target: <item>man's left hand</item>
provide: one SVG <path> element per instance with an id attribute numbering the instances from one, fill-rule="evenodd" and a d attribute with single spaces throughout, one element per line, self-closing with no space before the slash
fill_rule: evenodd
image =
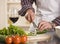
<path id="1" fill-rule="evenodd" d="M 51 29 L 52 27 L 51 23 L 46 21 L 41 21 L 38 25 L 39 30 L 42 31 L 45 29 Z"/>

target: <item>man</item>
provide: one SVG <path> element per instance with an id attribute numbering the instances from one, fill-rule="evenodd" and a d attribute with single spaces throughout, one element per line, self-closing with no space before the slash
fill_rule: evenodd
<path id="1" fill-rule="evenodd" d="M 39 22 L 38 27 L 42 32 L 44 29 L 50 29 L 55 27 L 56 26 L 60 25 L 60 20 L 59 7 L 59 0 L 21 0 L 22 7 L 21 11 L 17 12 L 22 16 L 24 16 L 27 12 L 26 18 L 29 22 L 33 22 L 35 18 L 35 11 L 33 7 L 32 6 L 33 2 L 35 2 L 35 3 L 37 7 L 37 8 L 36 12 L 40 14 L 41 16 L 39 17 L 42 17 L 42 20 Z"/>

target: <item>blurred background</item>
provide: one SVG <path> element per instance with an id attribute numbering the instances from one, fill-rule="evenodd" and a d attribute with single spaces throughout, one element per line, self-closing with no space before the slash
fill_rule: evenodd
<path id="1" fill-rule="evenodd" d="M 19 15 L 18 16 L 18 12 L 21 8 L 21 0 L 0 0 L 0 28 L 6 27 L 10 24 L 11 24 L 24 27 L 29 27 L 30 25 L 30 23 L 24 18 L 26 17 L 23 17 Z M 36 10 L 35 4 L 33 4 L 33 6 Z"/>

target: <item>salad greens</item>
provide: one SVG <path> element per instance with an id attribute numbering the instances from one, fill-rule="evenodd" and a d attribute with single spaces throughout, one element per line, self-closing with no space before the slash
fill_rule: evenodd
<path id="1" fill-rule="evenodd" d="M 24 35 L 26 35 L 25 30 L 24 32 L 23 28 L 17 26 L 11 25 L 7 28 L 4 28 L 0 30 L 0 35 L 16 35 L 17 34 L 21 36 Z"/>

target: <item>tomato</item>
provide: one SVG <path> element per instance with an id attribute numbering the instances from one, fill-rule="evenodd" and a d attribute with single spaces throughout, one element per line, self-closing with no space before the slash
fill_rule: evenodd
<path id="1" fill-rule="evenodd" d="M 15 35 L 14 37 L 13 35 L 13 43 L 15 44 L 19 44 L 21 41 L 21 39 L 19 35 Z"/>
<path id="2" fill-rule="evenodd" d="M 24 43 L 27 41 L 27 36 L 21 36 L 21 42 Z"/>
<path id="3" fill-rule="evenodd" d="M 7 44 L 11 44 L 12 42 L 12 37 L 11 36 L 7 36 L 5 39 L 5 41 Z"/>

